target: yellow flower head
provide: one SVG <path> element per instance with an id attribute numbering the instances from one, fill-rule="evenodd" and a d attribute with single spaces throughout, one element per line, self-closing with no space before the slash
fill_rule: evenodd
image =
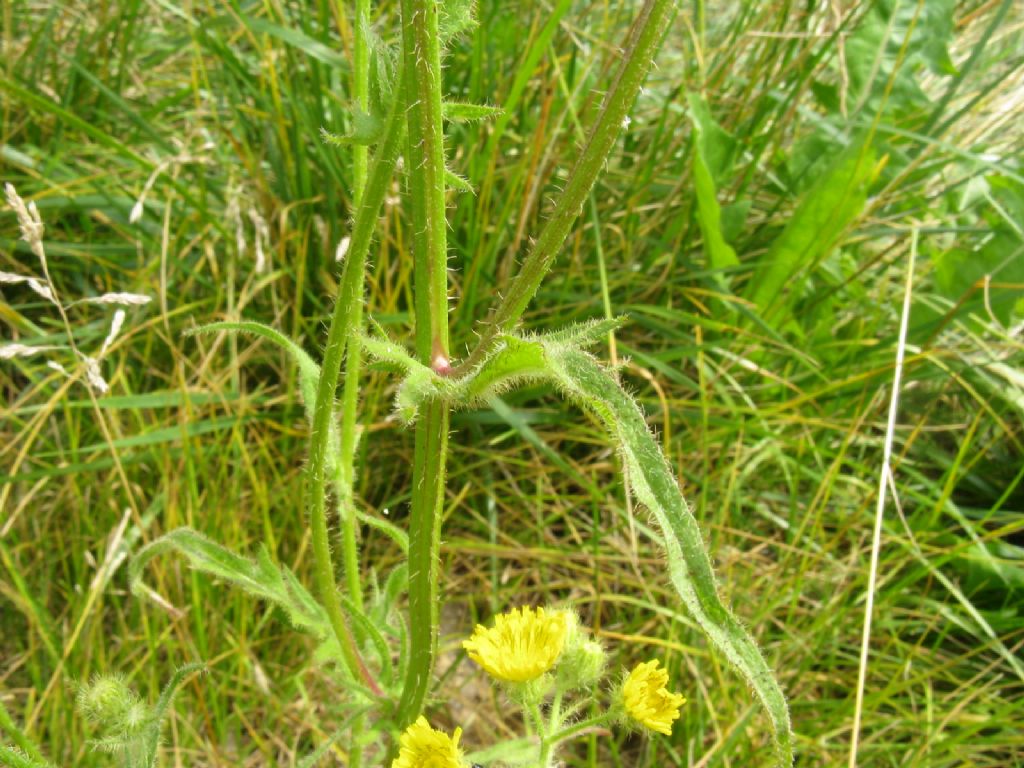
<path id="1" fill-rule="evenodd" d="M 425 717 L 421 716 L 404 731 L 400 738 L 400 751 L 398 756 L 392 763 L 391 768 L 463 768 L 464 763 L 462 754 L 458 747 L 458 743 L 461 736 L 461 728 L 457 728 L 452 737 L 441 731 L 432 729 Z"/>
<path id="2" fill-rule="evenodd" d="M 682 695 L 667 691 L 668 675 L 666 670 L 660 668 L 657 659 L 636 666 L 626 679 L 623 689 L 623 698 L 626 711 L 629 717 L 650 729 L 666 735 L 670 735 L 673 721 L 680 717 L 679 708 L 687 701 Z"/>
<path id="3" fill-rule="evenodd" d="M 502 681 L 520 683 L 534 680 L 550 670 L 556 663 L 563 649 L 568 627 L 567 616 L 563 611 L 546 612 L 544 608 L 533 609 L 526 606 L 495 617 L 495 625 L 491 630 L 478 624 L 471 638 L 462 643 L 471 658 L 483 667 L 488 674 Z"/>

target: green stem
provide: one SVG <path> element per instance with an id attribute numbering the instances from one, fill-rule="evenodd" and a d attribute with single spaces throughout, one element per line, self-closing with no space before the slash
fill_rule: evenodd
<path id="1" fill-rule="evenodd" d="M 365 281 L 365 256 L 352 272 L 356 296 L 349 307 L 350 332 L 346 340 L 345 373 L 340 419 L 339 495 L 338 506 L 342 522 L 342 539 L 344 568 L 349 595 L 356 608 L 363 609 L 363 599 L 359 563 L 354 494 L 355 473 L 354 468 L 358 429 L 358 411 L 362 356 L 358 338 L 363 328 L 363 288 Z M 365 111 L 369 104 L 369 72 L 367 36 L 369 20 L 369 0 L 356 0 L 354 47 L 354 69 L 353 92 L 359 108 Z M 355 145 L 353 149 L 353 192 L 354 206 L 358 210 L 362 202 L 367 181 L 368 152 L 365 146 Z"/>
<path id="2" fill-rule="evenodd" d="M 358 108 L 366 113 L 369 106 L 369 48 L 367 38 L 369 30 L 369 0 L 355 0 L 353 67 L 353 93 Z M 357 143 L 353 148 L 353 197 L 356 207 L 360 203 L 367 177 L 368 159 L 368 147 Z"/>
<path id="3" fill-rule="evenodd" d="M 479 344 L 455 372 L 459 374 L 467 373 L 484 357 L 500 334 L 508 332 L 516 325 L 541 284 L 578 216 L 613 147 L 626 117 L 652 64 L 653 58 L 677 10 L 675 0 L 646 0 L 630 31 L 622 51 L 620 63 L 581 153 L 568 177 L 569 181 L 541 232 L 483 331 Z"/>
<path id="4" fill-rule="evenodd" d="M 439 373 L 448 373 L 447 225 L 445 210 L 445 171 L 441 101 L 440 42 L 438 32 L 438 9 L 436 0 L 401 0 L 404 74 L 409 87 L 407 121 L 408 202 L 412 220 L 415 290 L 416 353 L 419 360 Z M 422 419 L 416 424 L 411 509 L 409 563 L 410 656 L 397 713 L 397 724 L 403 728 L 419 716 L 429 686 L 436 654 L 438 615 L 437 587 L 441 513 L 444 491 L 449 416 L 447 403 L 433 401 L 425 407 Z"/>
<path id="5" fill-rule="evenodd" d="M 363 604 L 354 491 L 359 399 L 362 355 L 358 338 L 363 328 L 363 286 L 365 282 L 365 262 L 355 279 L 359 284 L 358 299 L 351 305 L 351 327 L 346 347 L 345 372 L 341 410 L 339 472 L 340 488 L 338 507 L 342 523 L 343 564 L 349 596 L 354 606 L 361 611 Z M 365 112 L 369 107 L 369 65 L 368 56 L 369 0 L 355 0 L 353 91 L 358 108 Z M 363 199 L 367 179 L 368 147 L 357 143 L 353 148 L 353 206 L 358 209 Z M 360 740 L 365 724 L 365 714 L 358 714 L 353 721 L 349 746 L 349 768 L 361 768 L 363 752 Z"/>
<path id="6" fill-rule="evenodd" d="M 551 707 L 548 729 L 552 731 L 561 726 L 561 706 L 563 694 L 560 690 L 555 693 Z"/>
<path id="7" fill-rule="evenodd" d="M 383 138 L 374 155 L 368 178 L 354 221 L 349 251 L 342 271 L 340 291 L 331 320 L 316 397 L 311 435 L 309 466 L 309 504 L 317 589 L 350 672 L 365 683 L 374 693 L 380 694 L 378 686 L 361 659 L 345 620 L 336 588 L 330 551 L 326 513 L 326 476 L 329 424 L 334 415 L 334 400 L 346 343 L 356 326 L 357 312 L 361 312 L 365 264 L 381 205 L 393 172 L 404 135 L 404 123 L 400 105 L 404 103 L 404 86 L 400 83 L 396 89 L 396 99 L 389 113 Z M 352 425 L 353 419 L 347 419 L 346 424 Z"/>
<path id="8" fill-rule="evenodd" d="M 574 724 L 552 734 L 544 740 L 549 749 L 553 749 L 559 744 L 593 728 L 601 726 L 610 722 L 614 716 L 612 712 L 606 712 L 602 714 Z"/>

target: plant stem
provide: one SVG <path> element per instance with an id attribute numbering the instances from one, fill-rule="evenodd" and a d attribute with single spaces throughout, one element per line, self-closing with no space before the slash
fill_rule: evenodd
<path id="1" fill-rule="evenodd" d="M 365 283 L 365 258 L 354 281 L 359 283 L 358 297 L 349 309 L 351 316 L 351 326 L 346 346 L 345 375 L 341 408 L 338 509 L 342 523 L 342 538 L 344 570 L 350 599 L 355 607 L 361 611 L 363 607 L 363 594 L 359 561 L 354 489 L 361 365 L 361 348 L 358 339 L 363 327 L 363 287 Z M 365 112 L 369 106 L 369 71 L 368 52 L 369 0 L 355 0 L 353 92 L 358 108 Z M 353 206 L 358 209 L 363 199 L 367 178 L 368 148 L 360 143 L 353 146 Z M 349 768 L 361 768 L 363 748 L 360 740 L 365 724 L 365 715 L 361 713 L 353 719 L 349 747 Z"/>
<path id="2" fill-rule="evenodd" d="M 542 746 L 542 750 L 546 744 L 548 748 L 548 753 L 559 744 L 590 729 L 606 724 L 613 719 L 613 713 L 606 712 L 602 714 L 574 724 L 563 729 L 546 737 Z"/>
<path id="3" fill-rule="evenodd" d="M 353 94 L 358 108 L 365 112 L 369 106 L 369 50 L 367 36 L 369 29 L 369 10 L 370 0 L 355 0 L 353 63 Z M 356 208 L 360 203 L 367 177 L 368 155 L 368 147 L 356 143 L 353 147 L 353 198 Z"/>
<path id="4" fill-rule="evenodd" d="M 348 308 L 350 315 L 350 329 L 346 340 L 345 373 L 340 421 L 339 495 L 338 504 L 342 525 L 343 562 L 349 597 L 358 608 L 363 609 L 363 599 L 359 565 L 354 494 L 354 468 L 358 429 L 358 411 L 361 370 L 361 348 L 357 341 L 363 325 L 363 288 L 365 281 L 365 256 L 353 272 L 353 284 L 357 283 L 355 299 Z M 367 35 L 369 20 L 369 0 L 357 0 L 354 27 L 354 69 L 353 92 L 359 109 L 366 110 L 369 104 L 369 72 Z M 366 146 L 356 144 L 353 149 L 353 205 L 357 211 L 362 201 L 367 180 L 368 151 Z"/>
<path id="5" fill-rule="evenodd" d="M 653 58 L 677 10 L 675 0 L 646 0 L 630 31 L 622 51 L 620 64 L 583 148 L 568 178 L 568 183 L 521 268 L 513 279 L 482 333 L 480 341 L 468 358 L 455 370 L 457 374 L 465 374 L 486 355 L 498 335 L 509 331 L 516 325 L 546 275 L 579 214 L 614 145 L 626 117 L 652 64 Z"/>
<path id="6" fill-rule="evenodd" d="M 352 308 L 361 308 L 365 263 L 382 202 L 391 178 L 404 135 L 404 123 L 400 104 L 404 104 L 404 87 L 400 81 L 386 124 L 383 138 L 374 154 L 365 188 L 354 220 L 349 251 L 342 271 L 340 291 L 331 320 L 315 401 L 308 472 L 310 478 L 308 491 L 317 589 L 350 672 L 365 683 L 374 693 L 380 693 L 378 686 L 361 660 L 342 611 L 336 588 L 328 538 L 325 481 L 330 421 L 334 416 L 334 399 L 346 343 L 355 327 L 357 313 Z M 331 456 L 333 464 L 341 458 Z"/>
<path id="7" fill-rule="evenodd" d="M 445 170 L 441 100 L 441 74 L 437 0 L 401 0 L 404 78 L 408 84 L 407 129 L 408 198 L 412 221 L 415 276 L 416 357 L 440 373 L 448 373 L 447 225 L 445 207 Z M 416 427 L 410 524 L 409 574 L 410 656 L 396 717 L 398 726 L 403 728 L 419 716 L 426 696 L 436 654 L 438 614 L 437 582 L 441 516 L 447 455 L 448 405 L 439 401 L 429 403 Z"/>

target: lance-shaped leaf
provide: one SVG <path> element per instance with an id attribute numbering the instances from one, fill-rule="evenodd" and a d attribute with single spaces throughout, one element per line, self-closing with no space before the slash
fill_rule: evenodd
<path id="1" fill-rule="evenodd" d="M 777 758 L 781 765 L 790 766 L 793 759 L 793 748 L 788 709 L 785 696 L 752 638 L 721 600 L 700 529 L 660 448 L 648 428 L 638 405 L 594 358 L 585 352 L 563 345 L 545 345 L 552 378 L 565 394 L 599 419 L 608 431 L 620 452 L 630 480 L 629 487 L 636 499 L 653 514 L 663 532 L 671 582 L 704 633 L 746 679 L 766 709 L 775 732 Z"/>
<path id="2" fill-rule="evenodd" d="M 460 102 L 444 101 L 442 105 L 442 114 L 445 119 L 454 122 L 468 122 L 489 119 L 502 114 L 503 110 L 499 107 Z"/>
<path id="3" fill-rule="evenodd" d="M 12 768 L 54 768 L 53 764 L 31 757 L 19 748 L 15 747 L 11 747 L 0 743 L 0 765 Z"/>
<path id="4" fill-rule="evenodd" d="M 620 451 L 634 497 L 653 514 L 663 534 L 661 541 L 667 554 L 670 580 L 695 621 L 712 643 L 747 680 L 766 709 L 774 729 L 779 765 L 790 766 L 794 756 L 787 700 L 753 639 L 722 601 L 698 523 L 693 516 L 663 453 L 649 430 L 639 406 L 597 360 L 577 346 L 604 335 L 613 322 L 588 325 L 530 339 L 502 336 L 500 346 L 466 376 L 456 379 L 441 377 L 412 359 L 400 346 L 376 339 L 363 346 L 369 353 L 407 374 L 399 392 L 403 411 L 415 417 L 430 398 L 444 399 L 450 407 L 467 407 L 503 388 L 525 380 L 548 380 L 602 423 Z"/>
<path id="5" fill-rule="evenodd" d="M 711 158 L 716 151 L 721 155 L 728 155 L 728 149 L 722 149 L 717 145 L 726 141 L 720 137 L 726 134 L 713 123 L 707 105 L 696 94 L 688 94 L 692 124 L 694 130 L 693 153 L 693 169 L 697 206 L 697 219 L 703 237 L 708 266 L 713 270 L 722 270 L 738 265 L 739 261 L 735 252 L 724 238 L 721 223 L 721 208 L 717 198 L 717 185 Z M 729 161 L 724 159 L 719 161 L 723 165 Z"/>
<path id="6" fill-rule="evenodd" d="M 129 566 L 129 579 L 132 592 L 137 595 L 151 597 L 156 593 L 142 581 L 142 572 L 149 561 L 164 554 L 175 552 L 185 557 L 192 568 L 238 587 L 252 596 L 268 601 L 282 608 L 295 626 L 319 637 L 329 631 L 322 610 L 296 579 L 287 583 L 283 574 L 285 567 L 275 565 L 265 552 L 255 561 L 235 553 L 207 538 L 193 529 L 183 527 L 174 530 L 146 545 L 132 559 Z"/>

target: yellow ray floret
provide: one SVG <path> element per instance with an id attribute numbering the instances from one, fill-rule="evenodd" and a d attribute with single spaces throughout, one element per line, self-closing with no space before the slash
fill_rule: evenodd
<path id="1" fill-rule="evenodd" d="M 444 732 L 432 729 L 425 717 L 421 716 L 404 731 L 400 738 L 400 751 L 398 756 L 392 763 L 391 768 L 463 768 L 464 762 L 462 754 L 458 747 L 458 743 L 461 736 L 461 728 L 457 728 L 451 738 Z"/>
<path id="2" fill-rule="evenodd" d="M 668 675 L 666 670 L 660 668 L 657 659 L 637 665 L 626 679 L 623 690 L 624 703 L 627 714 L 633 719 L 649 729 L 670 736 L 673 721 L 680 717 L 679 709 L 687 701 L 682 695 L 667 691 Z"/>
<path id="3" fill-rule="evenodd" d="M 563 649 L 568 626 L 566 615 L 563 611 L 546 612 L 544 608 L 535 609 L 524 607 L 496 616 L 494 628 L 488 628 L 478 625 L 471 638 L 462 643 L 471 658 L 483 667 L 488 674 L 503 681 L 521 683 L 536 679 L 551 669 L 557 661 Z"/>

